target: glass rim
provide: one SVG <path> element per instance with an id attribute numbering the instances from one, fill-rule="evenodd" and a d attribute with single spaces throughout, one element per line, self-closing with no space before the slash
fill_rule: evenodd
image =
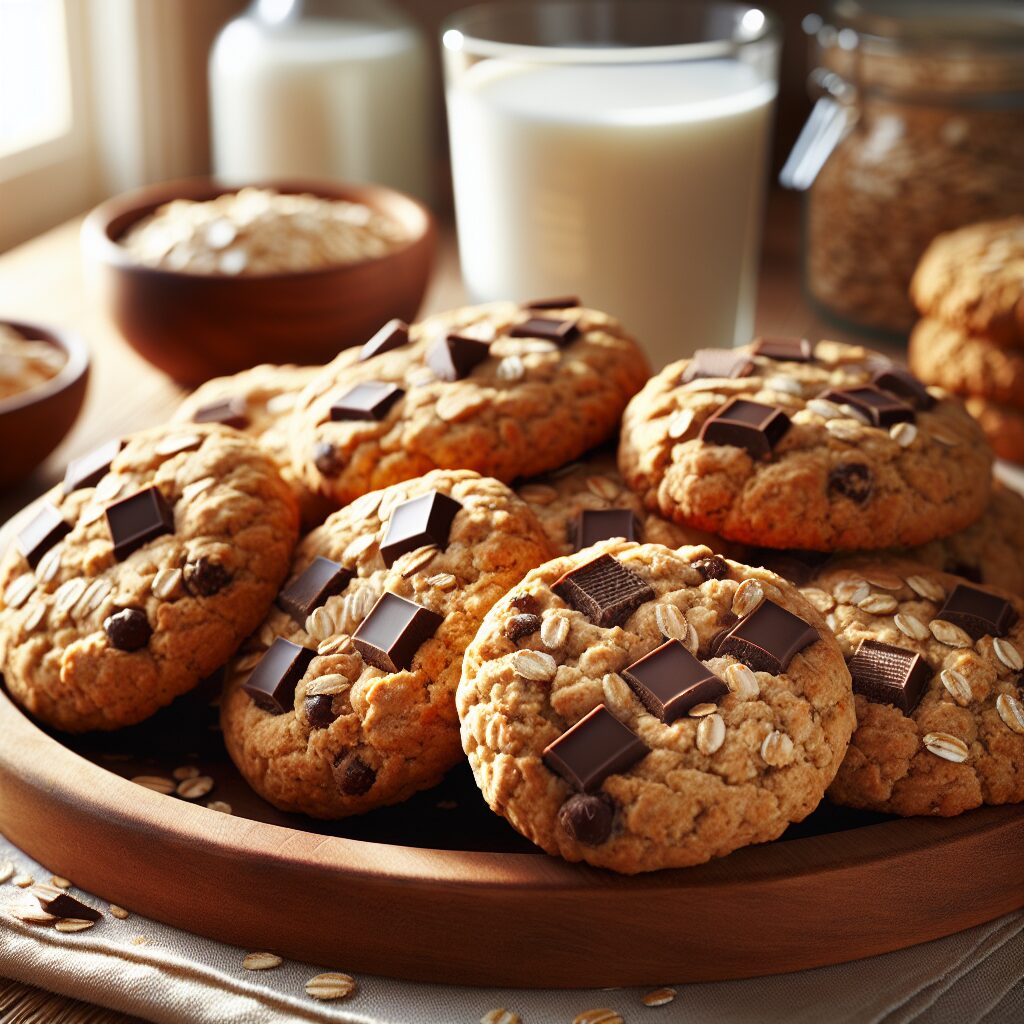
<path id="1" fill-rule="evenodd" d="M 559 7 L 593 12 L 602 5 L 582 0 L 485 0 L 454 12 L 443 21 L 441 27 L 442 50 L 453 53 L 466 52 L 474 56 L 513 59 L 536 63 L 630 63 L 712 59 L 731 56 L 742 50 L 760 43 L 781 41 L 781 20 L 771 9 L 756 4 L 729 0 L 700 0 L 685 6 L 692 11 L 719 9 L 737 12 L 758 12 L 764 19 L 746 35 L 725 38 L 657 45 L 587 46 L 576 44 L 533 44 L 504 42 L 473 31 L 469 23 L 485 14 L 539 11 Z M 680 5 L 674 0 L 602 0 L 606 4 L 621 7 L 624 11 L 662 8 L 678 12 Z"/>

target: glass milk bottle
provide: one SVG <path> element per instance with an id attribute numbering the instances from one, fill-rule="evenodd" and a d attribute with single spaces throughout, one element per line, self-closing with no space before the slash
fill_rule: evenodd
<path id="1" fill-rule="evenodd" d="M 242 15 L 226 25 L 216 40 L 210 57 L 210 90 L 215 174 L 233 184 L 281 178 L 323 178 L 384 184 L 429 200 L 431 196 L 431 72 L 424 38 L 413 23 L 383 0 L 255 0 Z"/>
<path id="2" fill-rule="evenodd" d="M 449 127 L 462 274 L 472 300 L 527 299 L 568 293 L 620 317 L 646 347 L 656 368 L 701 348 L 750 341 L 779 43 L 776 21 L 768 12 L 741 4 L 616 0 L 600 3 L 553 0 L 542 3 L 495 3 L 471 8 L 449 19 L 443 35 Z"/>

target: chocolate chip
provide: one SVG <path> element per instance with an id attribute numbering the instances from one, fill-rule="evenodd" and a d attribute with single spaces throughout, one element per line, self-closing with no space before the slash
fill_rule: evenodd
<path id="1" fill-rule="evenodd" d="M 1017 613 L 1009 601 L 999 595 L 974 587 L 958 584 L 948 596 L 938 613 L 937 618 L 950 622 L 962 629 L 976 641 L 984 636 L 1003 637 L 1017 620 Z"/>
<path id="2" fill-rule="evenodd" d="M 599 509 L 581 509 L 572 532 L 574 544 L 577 551 L 607 539 L 622 538 L 628 541 L 637 541 L 637 522 L 633 511 L 627 508 Z"/>
<path id="3" fill-rule="evenodd" d="M 858 504 L 865 504 L 869 499 L 873 489 L 873 476 L 869 467 L 862 463 L 844 463 L 831 468 L 828 479 L 828 491 L 830 498 L 838 497 L 844 497 Z"/>
<path id="4" fill-rule="evenodd" d="M 708 557 L 702 558 L 692 563 L 693 567 L 707 580 L 714 579 L 719 580 L 727 578 L 729 574 L 729 567 L 725 559 L 718 555 L 713 555 Z"/>
<path id="5" fill-rule="evenodd" d="M 749 376 L 754 368 L 754 363 L 745 352 L 732 349 L 698 349 L 680 377 L 680 383 L 685 383 L 704 378 L 741 378 Z"/>
<path id="6" fill-rule="evenodd" d="M 517 642 L 521 638 L 535 632 L 541 627 L 542 621 L 538 615 L 525 613 L 513 616 L 507 624 L 504 631 L 506 638 L 513 642 Z"/>
<path id="7" fill-rule="evenodd" d="M 295 693 L 299 682 L 316 654 L 315 650 L 302 647 L 278 636 L 256 665 L 242 687 L 260 708 L 272 714 L 283 714 L 293 709 Z"/>
<path id="8" fill-rule="evenodd" d="M 622 676 L 649 712 L 667 724 L 680 717 L 696 704 L 716 702 L 729 691 L 725 684 L 705 665 L 691 654 L 678 640 L 673 638 L 622 670 Z"/>
<path id="9" fill-rule="evenodd" d="M 923 383 L 907 370 L 893 365 L 889 365 L 877 371 L 872 379 L 872 383 L 877 387 L 894 395 L 918 409 L 931 409 L 936 404 L 936 400 L 927 390 Z"/>
<path id="10" fill-rule="evenodd" d="M 71 918 L 80 920 L 99 921 L 103 916 L 101 912 L 79 900 L 65 891 L 54 892 L 52 887 L 45 887 L 35 893 L 37 899 L 42 909 L 58 918 Z"/>
<path id="11" fill-rule="evenodd" d="M 778 675 L 786 671 L 793 657 L 821 638 L 818 631 L 808 623 L 771 600 L 765 600 L 752 612 L 733 626 L 718 645 L 717 652 L 720 656 L 731 655 L 752 669 Z"/>
<path id="12" fill-rule="evenodd" d="M 536 615 L 540 612 L 540 603 L 536 596 L 529 593 L 523 592 L 513 596 L 510 602 L 512 606 L 523 612 Z"/>
<path id="13" fill-rule="evenodd" d="M 118 561 L 122 561 L 140 547 L 160 536 L 174 532 L 175 527 L 173 510 L 157 487 L 150 486 L 108 506 L 105 511 L 115 556 Z"/>
<path id="14" fill-rule="evenodd" d="M 409 333 L 408 324 L 399 319 L 392 319 L 379 329 L 373 337 L 363 345 L 358 356 L 360 363 L 377 355 L 405 346 L 409 340 Z"/>
<path id="15" fill-rule="evenodd" d="M 627 568 L 610 555 L 603 554 L 564 574 L 552 586 L 552 590 L 568 604 L 585 615 L 595 624 L 604 627 L 620 626 L 642 604 L 655 598 L 654 590 L 645 579 Z"/>
<path id="16" fill-rule="evenodd" d="M 511 337 L 520 338 L 537 338 L 554 342 L 559 345 L 570 343 L 578 337 L 580 333 L 577 320 L 561 320 L 539 317 L 534 317 L 512 327 L 509 333 Z"/>
<path id="17" fill-rule="evenodd" d="M 330 408 L 330 417 L 332 421 L 382 421 L 392 407 L 404 394 L 404 390 L 391 383 L 376 381 L 367 381 L 355 385 L 334 401 Z"/>
<path id="18" fill-rule="evenodd" d="M 427 608 L 389 591 L 385 591 L 352 636 L 353 644 L 366 663 L 386 672 L 395 673 L 409 669 L 420 646 L 433 635 L 443 621 L 443 616 Z"/>
<path id="19" fill-rule="evenodd" d="M 84 455 L 71 461 L 67 467 L 63 482 L 63 493 L 66 495 L 78 489 L 95 486 L 108 471 L 113 461 L 126 444 L 123 440 L 115 439 Z"/>
<path id="20" fill-rule="evenodd" d="M 328 477 L 339 475 L 343 467 L 343 463 L 337 451 L 333 445 L 327 442 L 317 442 L 313 449 L 313 461 L 319 472 Z"/>
<path id="21" fill-rule="evenodd" d="M 529 300 L 521 304 L 524 309 L 541 310 L 575 308 L 580 306 L 580 298 L 574 294 Z"/>
<path id="22" fill-rule="evenodd" d="M 802 362 L 814 362 L 814 346 L 807 339 L 783 337 L 758 337 L 751 345 L 751 354 L 779 361 Z"/>
<path id="23" fill-rule="evenodd" d="M 468 376 L 474 367 L 488 358 L 490 343 L 482 340 L 453 334 L 438 338 L 426 351 L 425 360 L 428 366 L 439 379 L 451 382 Z"/>
<path id="24" fill-rule="evenodd" d="M 231 575 L 221 564 L 205 556 L 201 556 L 194 560 L 186 562 L 183 571 L 183 576 L 186 587 L 191 593 L 201 596 L 212 596 L 224 588 L 231 580 Z"/>
<path id="25" fill-rule="evenodd" d="M 914 408 L 908 403 L 891 393 L 874 386 L 863 386 L 830 390 L 819 397 L 840 406 L 847 405 L 860 412 L 863 417 L 876 427 L 887 427 L 899 422 L 913 422 L 915 418 Z"/>
<path id="26" fill-rule="evenodd" d="M 333 710 L 333 696 L 321 694 L 307 697 L 304 702 L 304 710 L 306 718 L 311 728 L 316 729 L 324 729 L 334 722 L 337 717 Z"/>
<path id="27" fill-rule="evenodd" d="M 235 396 L 204 405 L 194 413 L 192 420 L 196 423 L 217 423 L 239 429 L 244 429 L 249 423 L 245 399 Z"/>
<path id="28" fill-rule="evenodd" d="M 32 519 L 18 534 L 16 542 L 19 549 L 33 569 L 38 565 L 44 554 L 70 532 L 71 526 L 65 521 L 56 507 L 47 502 L 41 506 Z"/>
<path id="29" fill-rule="evenodd" d="M 355 753 L 350 753 L 341 757 L 335 764 L 333 768 L 334 777 L 339 790 L 344 796 L 361 796 L 368 792 L 374 784 L 376 777 L 376 772 Z"/>
<path id="30" fill-rule="evenodd" d="M 112 646 L 122 651 L 131 652 L 144 648 L 148 643 L 153 632 L 146 615 L 141 609 L 125 608 L 107 617 L 103 624 L 105 632 Z"/>
<path id="31" fill-rule="evenodd" d="M 709 444 L 738 447 L 746 451 L 753 459 L 769 459 L 776 446 L 790 428 L 791 422 L 788 416 L 781 408 L 740 398 L 733 398 L 705 421 L 699 435 L 702 441 Z"/>
<path id="32" fill-rule="evenodd" d="M 867 639 L 861 642 L 848 664 L 852 679 L 854 692 L 862 694 L 871 702 L 892 704 L 907 716 L 919 703 L 933 670 L 920 654 L 911 650 Z"/>
<path id="33" fill-rule="evenodd" d="M 391 513 L 384 536 L 379 545 L 379 552 L 386 566 L 390 568 L 403 555 L 426 545 L 432 544 L 443 550 L 447 547 L 452 525 L 457 514 L 463 507 L 460 502 L 445 494 L 435 490 L 397 505 Z"/>
<path id="34" fill-rule="evenodd" d="M 586 794 L 578 793 L 571 796 L 562 805 L 557 814 L 558 823 L 568 836 L 577 842 L 589 846 L 596 846 L 606 841 L 610 836 L 614 819 L 615 807 L 613 800 L 606 794 Z"/>
<path id="35" fill-rule="evenodd" d="M 560 775 L 578 791 L 588 791 L 596 788 L 610 775 L 623 772 L 648 753 L 649 748 L 628 726 L 621 722 L 602 704 L 595 708 L 545 748 L 542 757 L 548 768 Z"/>

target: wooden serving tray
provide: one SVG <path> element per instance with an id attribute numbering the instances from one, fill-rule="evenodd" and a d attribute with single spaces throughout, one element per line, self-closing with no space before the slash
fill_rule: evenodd
<path id="1" fill-rule="evenodd" d="M 486 807 L 465 764 L 452 771 L 440 786 L 395 807 L 339 822 L 320 822 L 276 810 L 251 791 L 228 760 L 217 723 L 214 682 L 180 699 L 147 722 L 115 733 L 64 737 L 36 726 L 0 689 L 0 832 L 53 872 L 72 878 L 81 889 L 141 914 L 224 942 L 346 970 L 434 982 L 525 987 L 600 987 L 730 979 L 786 972 L 871 956 L 943 936 L 1024 907 L 1024 805 L 982 809 L 951 819 L 900 819 L 834 807 L 826 802 L 774 843 L 750 847 L 702 866 L 629 877 L 561 861 L 541 853 Z M 209 798 L 231 803 L 233 815 L 151 791 L 128 780 L 142 774 L 169 776 L 182 764 L 194 764 L 217 783 Z M 14 520 L 0 532 L 0 551 L 16 526 Z"/>

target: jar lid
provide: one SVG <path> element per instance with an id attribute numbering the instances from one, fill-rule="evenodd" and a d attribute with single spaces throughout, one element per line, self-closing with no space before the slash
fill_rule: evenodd
<path id="1" fill-rule="evenodd" d="M 879 42 L 887 40 L 941 47 L 947 44 L 959 47 L 1001 45 L 1024 46 L 1024 5 L 1017 0 L 830 0 L 829 19 L 837 30 L 849 29 L 861 36 L 868 36 Z"/>

